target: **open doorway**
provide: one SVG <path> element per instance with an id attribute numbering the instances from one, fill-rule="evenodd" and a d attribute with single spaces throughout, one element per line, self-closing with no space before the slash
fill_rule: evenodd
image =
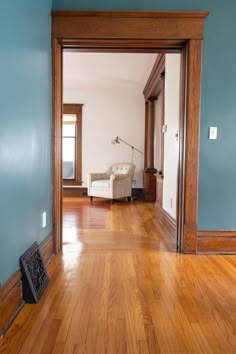
<path id="1" fill-rule="evenodd" d="M 173 238 L 176 244 L 177 226 L 178 164 L 179 154 L 180 88 L 180 53 L 159 54 L 155 53 L 117 53 L 85 52 L 66 50 L 63 54 L 63 106 L 62 139 L 63 209 L 64 222 L 63 227 L 63 244 L 76 240 L 76 234 L 73 223 L 79 228 L 86 229 L 104 226 L 104 216 L 110 208 L 104 202 L 89 204 L 87 195 L 88 185 L 87 175 L 91 172 L 105 172 L 113 163 L 132 162 L 135 166 L 135 172 L 132 185 L 132 196 L 134 200 L 138 199 L 156 203 L 156 211 L 154 215 Z M 151 200 L 147 200 L 147 192 L 145 174 L 151 166 L 155 172 L 154 192 Z M 153 128 L 149 137 L 145 134 L 145 106 L 151 99 L 152 109 Z M 121 137 L 131 145 L 138 148 L 134 151 L 125 144 L 113 145 L 112 143 L 117 136 Z M 149 160 L 145 161 L 148 154 L 145 139 L 152 140 L 152 146 L 148 147 L 153 155 L 151 165 Z M 163 215 L 172 222 L 174 231 L 168 229 L 163 221 Z"/>
<path id="2" fill-rule="evenodd" d="M 62 213 L 61 144 L 62 91 L 62 54 L 63 48 L 76 48 L 82 51 L 129 52 L 152 52 L 156 51 L 175 52 L 181 50 L 182 54 L 182 63 L 181 68 L 184 79 L 184 86 L 181 91 L 184 104 L 181 108 L 182 123 L 180 128 L 179 179 L 178 218 L 177 231 L 181 245 L 180 251 L 196 253 L 197 249 L 197 219 L 198 175 L 198 150 L 200 99 L 202 42 L 204 18 L 209 14 L 205 12 L 87 12 L 57 12 L 52 12 L 53 20 L 53 83 L 54 99 L 53 103 L 54 115 L 53 123 L 54 141 L 53 154 L 54 158 L 53 181 L 54 185 L 53 202 L 54 236 L 56 253 L 62 249 Z"/>

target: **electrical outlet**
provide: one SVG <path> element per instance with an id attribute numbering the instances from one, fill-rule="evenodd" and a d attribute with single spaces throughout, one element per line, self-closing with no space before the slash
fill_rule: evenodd
<path id="1" fill-rule="evenodd" d="M 218 139 L 217 138 L 217 127 L 209 127 L 209 139 L 214 140 Z"/>
<path id="2" fill-rule="evenodd" d="M 46 226 L 46 212 L 47 211 L 43 212 L 41 216 L 42 216 L 42 221 L 41 219 L 42 223 L 42 228 L 45 228 Z"/>

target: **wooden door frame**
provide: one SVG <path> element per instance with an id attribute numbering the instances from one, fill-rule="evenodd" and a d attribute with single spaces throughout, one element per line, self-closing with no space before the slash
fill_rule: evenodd
<path id="1" fill-rule="evenodd" d="M 62 90 L 63 85 L 62 78 L 63 59 L 62 54 L 64 48 L 74 48 L 84 51 L 137 52 L 172 52 L 181 49 L 185 80 L 185 85 L 181 93 L 184 97 L 182 111 L 182 119 L 180 129 L 179 180 L 178 190 L 179 194 L 178 203 L 178 227 L 180 251 L 187 253 L 196 253 L 197 241 L 198 178 L 199 137 L 200 111 L 201 69 L 204 20 L 208 12 L 164 12 L 153 11 L 149 12 L 119 11 L 52 11 L 52 56 L 53 72 L 52 79 L 53 101 L 53 119 L 52 126 L 53 148 L 52 152 L 53 158 L 53 229 L 55 249 L 56 254 L 62 249 L 62 178 L 61 147 L 62 112 L 63 97 Z"/>

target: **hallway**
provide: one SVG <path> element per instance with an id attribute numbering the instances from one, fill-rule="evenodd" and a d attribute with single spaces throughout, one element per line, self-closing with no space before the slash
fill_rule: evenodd
<path id="1" fill-rule="evenodd" d="M 236 257 L 231 255 L 183 255 L 175 253 L 175 246 L 154 219 L 154 204 L 138 202 L 118 202 L 112 205 L 108 201 L 95 199 L 91 205 L 87 198 L 75 200 L 64 200 L 64 242 L 63 253 L 53 258 L 48 270 L 51 282 L 37 305 L 25 305 L 6 335 L 0 342 L 0 353 L 43 354 L 75 353 L 98 354 L 179 353 L 236 353 Z"/>

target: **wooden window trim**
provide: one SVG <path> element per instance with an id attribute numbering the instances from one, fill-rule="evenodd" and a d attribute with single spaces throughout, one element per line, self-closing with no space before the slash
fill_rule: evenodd
<path id="1" fill-rule="evenodd" d="M 75 114 L 76 116 L 76 149 L 75 170 L 75 179 L 71 180 L 69 180 L 63 179 L 63 185 L 68 186 L 73 186 L 78 185 L 79 187 L 82 183 L 82 108 L 83 104 L 63 104 L 63 114 Z"/>

